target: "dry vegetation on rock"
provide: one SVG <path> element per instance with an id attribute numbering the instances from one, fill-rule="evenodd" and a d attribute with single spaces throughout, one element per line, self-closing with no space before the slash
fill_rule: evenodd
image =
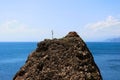
<path id="1" fill-rule="evenodd" d="M 24 66 L 22 67 L 21 67 L 20 71 L 17 72 L 13 80 L 102 80 L 102 78 L 99 70 L 96 64 L 95 63 L 92 55 L 84 42 L 79 36 L 76 32 L 70 32 L 68 35 L 63 38 L 59 39 L 51 39 L 53 40 L 47 39 L 45 40 L 39 43 L 38 42 L 37 48 L 34 52 L 30 54 Z"/>

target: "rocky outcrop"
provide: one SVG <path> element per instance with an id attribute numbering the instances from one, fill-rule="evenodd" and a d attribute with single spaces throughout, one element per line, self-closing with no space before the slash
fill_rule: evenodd
<path id="1" fill-rule="evenodd" d="M 16 74 L 13 79 L 14 80 L 102 80 L 102 78 L 99 70 L 97 66 L 94 61 L 93 57 L 91 53 L 84 42 L 79 36 L 76 32 L 70 32 L 69 34 L 64 37 L 60 39 L 51 39 L 53 40 L 47 39 L 43 41 L 38 43 L 37 48 L 34 52 L 30 54 L 25 64 Z"/>

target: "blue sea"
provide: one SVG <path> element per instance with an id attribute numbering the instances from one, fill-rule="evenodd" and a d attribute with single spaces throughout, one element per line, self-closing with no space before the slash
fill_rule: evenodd
<path id="1" fill-rule="evenodd" d="M 13 77 L 20 68 L 20 67 L 24 65 L 27 58 L 30 53 L 36 49 L 36 47 L 37 43 L 35 42 L 0 42 L 0 80 L 12 80 Z M 104 80 L 120 80 L 120 43 L 106 42 L 87 42 L 87 45 L 92 53 L 95 61 L 99 68 L 101 72 L 103 79 Z"/>

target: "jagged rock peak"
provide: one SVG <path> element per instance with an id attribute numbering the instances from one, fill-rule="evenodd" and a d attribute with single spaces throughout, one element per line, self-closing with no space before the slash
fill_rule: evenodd
<path id="1" fill-rule="evenodd" d="M 79 37 L 79 35 L 74 31 L 70 32 L 64 37 Z"/>
<path id="2" fill-rule="evenodd" d="M 20 69 L 16 74 L 13 79 L 14 80 L 102 80 L 102 78 L 98 67 L 94 61 L 94 59 L 91 53 L 84 42 L 79 36 L 76 32 L 69 32 L 68 35 L 60 39 L 55 39 L 49 40 L 51 39 L 45 39 L 45 40 L 38 43 L 37 45 L 37 49 L 29 55 L 27 60 L 25 64 Z"/>

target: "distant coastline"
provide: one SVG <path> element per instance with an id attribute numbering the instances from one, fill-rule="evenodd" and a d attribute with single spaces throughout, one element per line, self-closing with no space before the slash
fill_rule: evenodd
<path id="1" fill-rule="evenodd" d="M 120 37 L 116 37 L 118 38 L 113 38 L 105 40 L 108 42 L 120 42 Z"/>

